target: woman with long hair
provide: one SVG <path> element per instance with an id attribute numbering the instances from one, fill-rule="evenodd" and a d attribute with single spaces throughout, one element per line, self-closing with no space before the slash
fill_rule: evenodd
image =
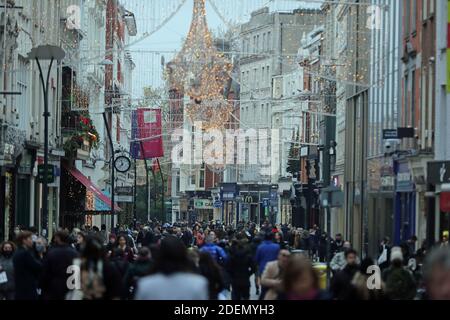
<path id="1" fill-rule="evenodd" d="M 67 298 L 69 300 L 115 300 L 120 299 L 122 288 L 122 280 L 120 274 L 112 263 L 107 260 L 103 244 L 103 240 L 99 237 L 95 235 L 90 235 L 85 238 L 85 244 L 81 253 L 81 259 L 74 259 L 74 265 L 80 266 L 81 289 L 69 291 Z"/>
<path id="2" fill-rule="evenodd" d="M 330 298 L 328 294 L 320 289 L 319 282 L 319 278 L 317 273 L 314 269 L 310 260 L 303 255 L 295 254 L 290 256 L 283 274 L 282 285 L 283 292 L 279 294 L 278 299 L 281 300 L 329 300 Z"/>

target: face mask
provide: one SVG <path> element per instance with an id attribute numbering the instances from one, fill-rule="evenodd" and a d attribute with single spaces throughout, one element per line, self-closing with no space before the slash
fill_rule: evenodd
<path id="1" fill-rule="evenodd" d="M 7 258 L 10 258 L 12 255 L 12 251 L 5 251 L 1 253 L 3 254 L 2 255 Z"/>
<path id="2" fill-rule="evenodd" d="M 45 246 L 41 244 L 36 244 L 36 251 L 39 253 L 41 253 L 45 251 Z"/>

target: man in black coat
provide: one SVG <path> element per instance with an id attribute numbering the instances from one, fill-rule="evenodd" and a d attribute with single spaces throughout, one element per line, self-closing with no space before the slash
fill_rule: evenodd
<path id="1" fill-rule="evenodd" d="M 56 245 L 50 249 L 44 261 L 43 267 L 44 265 L 41 281 L 41 285 L 43 297 L 46 300 L 64 300 L 69 289 L 67 285 L 67 278 L 73 274 L 68 272 L 69 266 L 73 265 L 75 259 L 78 255 L 77 251 L 72 247 L 70 245 L 70 241 L 69 234 L 64 231 L 58 231 L 54 237 L 55 243 Z"/>
<path id="2" fill-rule="evenodd" d="M 341 300 L 349 300 L 351 296 L 353 288 L 351 283 L 355 274 L 359 270 L 357 252 L 353 249 L 347 249 L 345 252 L 346 266 L 333 277 L 331 281 L 330 290 L 332 294 L 334 299 Z"/>
<path id="3" fill-rule="evenodd" d="M 19 247 L 14 256 L 13 260 L 15 279 L 15 300 L 38 300 L 38 280 L 42 270 L 42 263 L 34 255 L 32 250 L 33 246 L 32 233 L 28 231 L 25 231 L 20 233 L 16 239 Z"/>
<path id="4" fill-rule="evenodd" d="M 251 274 L 255 273 L 255 264 L 251 254 L 250 248 L 241 240 L 234 240 L 230 252 L 230 257 L 227 262 L 226 266 L 226 270 L 231 278 L 232 294 L 232 300 L 249 300 L 250 294 L 250 279 Z"/>

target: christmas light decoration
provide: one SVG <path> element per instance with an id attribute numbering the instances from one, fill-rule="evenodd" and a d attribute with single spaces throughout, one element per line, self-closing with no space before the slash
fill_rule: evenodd
<path id="1" fill-rule="evenodd" d="M 175 89 L 184 93 L 192 99 L 186 107 L 186 112 L 191 122 L 202 121 L 204 129 L 222 128 L 228 120 L 232 106 L 223 97 L 223 91 L 229 80 L 232 69 L 232 65 L 227 59 L 224 54 L 218 51 L 214 46 L 212 36 L 208 28 L 206 17 L 205 0 L 194 0 L 193 18 L 187 38 L 181 50 L 172 62 L 168 64 L 167 75 Z"/>

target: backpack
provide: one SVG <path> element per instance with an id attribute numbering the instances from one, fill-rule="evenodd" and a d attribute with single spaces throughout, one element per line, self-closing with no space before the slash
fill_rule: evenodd
<path id="1" fill-rule="evenodd" d="M 97 300 L 102 299 L 106 291 L 106 288 L 103 277 L 103 261 L 99 260 L 96 264 L 96 268 L 92 265 L 83 264 L 80 271 L 80 290 L 73 290 L 69 291 L 66 297 L 66 300 Z"/>
<path id="2" fill-rule="evenodd" d="M 395 268 L 389 272 L 386 278 L 386 292 L 388 296 L 392 299 L 398 299 L 402 300 L 413 299 L 416 294 L 416 287 L 414 279 L 411 273 L 403 268 Z"/>

